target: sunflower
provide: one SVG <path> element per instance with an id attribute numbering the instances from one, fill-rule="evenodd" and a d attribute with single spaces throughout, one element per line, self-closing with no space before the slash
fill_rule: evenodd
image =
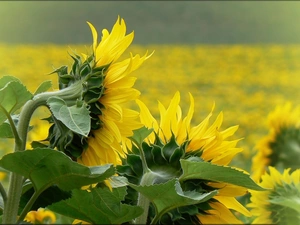
<path id="1" fill-rule="evenodd" d="M 194 111 L 194 99 L 191 93 L 189 94 L 190 100 L 190 106 L 186 117 L 182 119 L 182 111 L 179 105 L 180 101 L 180 93 L 176 92 L 169 105 L 166 109 L 159 101 L 158 106 L 160 114 L 160 123 L 153 117 L 145 104 L 139 100 L 136 101 L 140 109 L 140 118 L 142 123 L 148 128 L 153 128 L 154 132 L 148 138 L 148 143 L 153 143 L 155 139 L 155 133 L 158 134 L 159 138 L 165 142 L 171 138 L 172 134 L 174 134 L 179 145 L 183 143 L 188 139 L 189 143 L 187 146 L 187 152 L 192 152 L 201 149 L 201 158 L 206 161 L 219 165 L 228 165 L 236 154 L 242 151 L 242 149 L 235 146 L 239 140 L 225 140 L 237 131 L 238 126 L 233 126 L 224 130 L 220 130 L 223 120 L 223 112 L 219 113 L 215 121 L 210 126 L 209 121 L 213 114 L 214 104 L 209 114 L 201 123 L 196 126 L 190 126 Z"/>
<path id="2" fill-rule="evenodd" d="M 103 87 L 103 94 L 98 101 L 101 107 L 101 113 L 99 116 L 101 123 L 101 128 L 96 130 L 92 131 L 88 140 L 88 148 L 84 151 L 79 159 L 81 163 L 89 166 L 98 165 L 109 163 L 120 164 L 120 156 L 124 155 L 121 145 L 122 141 L 133 134 L 132 130 L 139 128 L 142 126 L 138 119 L 139 114 L 135 111 L 127 108 L 123 105 L 135 99 L 140 95 L 139 91 L 133 88 L 136 78 L 128 75 L 137 69 L 144 61 L 150 57 L 147 53 L 143 56 L 137 55 L 133 56 L 131 53 L 130 58 L 121 61 L 117 61 L 125 50 L 129 47 L 134 37 L 134 33 L 126 34 L 126 26 L 123 19 L 118 18 L 110 34 L 105 28 L 102 32 L 102 39 L 98 44 L 98 35 L 96 30 L 92 24 L 88 23 L 92 32 L 93 38 L 93 51 L 96 68 L 108 65 L 104 74 Z"/>
<path id="3" fill-rule="evenodd" d="M 260 186 L 261 186 L 267 189 L 267 191 L 259 192 L 250 190 L 251 195 L 250 202 L 247 206 L 251 208 L 252 215 L 256 217 L 252 223 L 255 224 L 284 224 L 295 225 L 300 224 L 300 213 L 299 209 L 300 191 L 300 168 L 292 172 L 290 168 L 286 169 L 281 173 L 274 167 L 270 166 L 265 174 L 261 178 Z"/>
<path id="4" fill-rule="evenodd" d="M 75 161 L 88 166 L 100 165 L 110 163 L 116 164 L 120 163 L 120 156 L 124 155 L 122 144 L 128 136 L 132 136 L 133 130 L 141 127 L 142 125 L 139 120 L 139 113 L 128 108 L 128 103 L 132 102 L 139 97 L 140 92 L 133 88 L 136 78 L 129 75 L 141 66 L 143 62 L 151 56 L 146 52 L 143 56 L 130 54 L 129 58 L 120 60 L 120 58 L 130 45 L 134 37 L 134 33 L 126 34 L 126 26 L 124 21 L 119 16 L 110 33 L 107 29 L 102 29 L 102 39 L 98 43 L 98 33 L 92 24 L 87 22 L 91 30 L 93 38 L 92 50 L 92 54 L 72 55 L 74 62 L 69 73 L 67 66 L 63 66 L 55 70 L 59 78 L 59 88 L 63 89 L 77 85 L 81 87 L 82 95 L 76 102 L 67 103 L 70 105 L 83 105 L 88 108 L 91 121 L 89 134 L 76 133 L 69 129 L 62 123 L 54 118 L 50 121 L 54 124 L 50 127 L 48 139 L 50 143 L 50 147 L 63 151 Z"/>
<path id="5" fill-rule="evenodd" d="M 202 160 L 219 165 L 228 165 L 232 159 L 241 149 L 236 147 L 238 140 L 226 140 L 238 130 L 238 126 L 233 126 L 221 131 L 221 125 L 223 121 L 223 112 L 220 113 L 211 125 L 209 121 L 213 114 L 214 106 L 207 117 L 201 123 L 196 126 L 192 126 L 191 123 L 194 111 L 194 99 L 190 93 L 190 105 L 186 117 L 182 118 L 182 111 L 180 105 L 180 93 L 177 91 L 166 109 L 159 101 L 158 106 L 160 114 L 160 121 L 158 122 L 152 115 L 149 110 L 143 102 L 139 100 L 136 101 L 140 109 L 140 118 L 142 123 L 148 128 L 153 128 L 153 132 L 147 137 L 143 146 L 146 156 L 148 166 L 151 170 L 161 166 L 166 173 L 172 173 L 180 177 L 178 163 L 178 154 L 182 157 L 194 156 L 199 156 Z M 193 180 L 182 184 L 184 189 L 188 191 L 199 189 L 214 190 L 218 190 L 218 194 L 208 201 L 197 206 L 197 213 L 195 214 L 194 208 L 175 209 L 179 211 L 175 211 L 171 212 L 160 221 L 165 221 L 166 224 L 173 223 L 175 219 L 181 220 L 183 216 L 186 222 L 206 224 L 243 223 L 236 218 L 231 210 L 234 210 L 247 216 L 250 216 L 250 212 L 237 201 L 235 197 L 246 194 L 247 189 L 226 183 L 206 182 L 199 180 Z M 125 165 L 126 163 L 130 164 L 134 159 L 131 152 L 123 162 L 124 165 L 117 168 L 120 174 L 127 176 L 130 182 L 137 183 L 139 179 L 138 174 L 140 173 L 139 164 L 133 165 Z M 176 161 L 168 155 L 172 147 L 177 153 Z M 164 151 L 164 146 L 168 146 L 168 152 Z M 175 213 L 167 219 L 170 214 Z M 181 217 L 177 215 L 181 212 Z M 134 169 L 129 172 L 130 168 Z M 158 151 L 159 148 L 163 150 Z"/>
<path id="6" fill-rule="evenodd" d="M 285 168 L 290 168 L 293 170 L 299 168 L 300 154 L 300 106 L 293 108 L 291 103 L 289 102 L 281 106 L 277 106 L 268 116 L 269 134 L 261 139 L 256 146 L 257 152 L 253 158 L 252 165 L 252 176 L 254 180 L 259 180 L 261 176 L 265 171 L 268 166 L 272 166 L 282 171 Z"/>

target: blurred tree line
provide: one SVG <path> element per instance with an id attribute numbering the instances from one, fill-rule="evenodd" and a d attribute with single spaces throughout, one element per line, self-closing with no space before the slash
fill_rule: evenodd
<path id="1" fill-rule="evenodd" d="M 175 1 L 0 1 L 0 42 L 9 43 L 24 43 L 85 44 L 91 42 L 91 35 L 86 21 L 92 22 L 99 32 L 104 28 L 110 29 L 115 22 L 118 15 L 125 19 L 129 31 L 135 30 L 135 44 L 202 44 L 261 43 L 300 43 L 300 2 L 294 1 Z"/>

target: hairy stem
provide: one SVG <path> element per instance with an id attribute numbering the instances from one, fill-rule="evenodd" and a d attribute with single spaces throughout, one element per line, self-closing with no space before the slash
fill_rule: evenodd
<path id="1" fill-rule="evenodd" d="M 142 215 L 141 215 L 135 220 L 135 224 L 146 224 L 147 222 L 148 214 L 150 203 L 149 199 L 140 193 L 139 192 L 138 199 L 138 203 L 137 205 L 143 208 L 144 211 Z M 152 185 L 154 181 L 154 180 L 157 176 L 149 169 L 148 169 L 149 171 L 144 174 L 141 181 L 140 185 Z"/>

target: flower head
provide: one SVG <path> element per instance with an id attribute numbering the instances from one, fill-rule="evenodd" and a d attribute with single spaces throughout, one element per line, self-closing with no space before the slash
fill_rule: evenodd
<path id="1" fill-rule="evenodd" d="M 122 141 L 133 134 L 132 130 L 136 129 L 142 126 L 138 119 L 139 112 L 126 108 L 125 104 L 135 99 L 139 96 L 140 92 L 133 88 L 136 78 L 129 76 L 129 74 L 139 68 L 144 61 L 149 57 L 147 53 L 143 56 L 130 54 L 130 57 L 122 61 L 117 61 L 122 54 L 132 42 L 134 36 L 133 32 L 126 36 L 126 26 L 123 19 L 118 18 L 110 34 L 105 28 L 102 32 L 102 39 L 98 44 L 98 34 L 92 24 L 88 23 L 91 29 L 93 36 L 93 51 L 95 63 L 95 67 L 103 67 L 108 65 L 104 73 L 103 86 L 103 93 L 98 101 L 101 112 L 98 117 L 101 122 L 100 128 L 92 131 L 88 140 L 88 147 L 82 154 L 79 161 L 86 165 L 98 165 L 108 163 L 120 164 L 120 156 L 124 155 L 121 145 Z"/>
<path id="2" fill-rule="evenodd" d="M 158 104 L 160 115 L 160 121 L 157 121 L 151 114 L 149 110 L 144 103 L 139 100 L 136 101 L 140 109 L 140 117 L 143 124 L 148 128 L 153 129 L 153 131 L 145 140 L 143 144 L 143 149 L 149 169 L 152 171 L 164 171 L 159 182 L 163 182 L 170 179 L 179 177 L 182 173 L 180 159 L 196 158 L 200 160 L 223 166 L 229 164 L 232 159 L 241 149 L 236 147 L 238 140 L 228 140 L 228 138 L 234 134 L 238 127 L 235 126 L 222 130 L 221 126 L 223 119 L 223 113 L 219 114 L 214 122 L 210 124 L 213 109 L 207 117 L 198 125 L 192 126 L 191 122 L 194 110 L 194 99 L 190 93 L 190 106 L 187 115 L 183 118 L 180 104 L 180 95 L 178 91 L 172 99 L 168 107 L 164 107 L 161 103 Z M 180 221 L 183 217 L 185 222 L 206 224 L 211 223 L 217 224 L 224 223 L 242 223 L 230 210 L 234 210 L 250 217 L 249 211 L 238 202 L 235 197 L 243 195 L 247 192 L 246 188 L 226 183 L 213 182 L 194 179 L 182 182 L 182 187 L 184 191 L 192 191 L 197 190 L 201 192 L 208 192 L 214 190 L 218 190 L 218 194 L 206 202 L 201 203 L 190 207 L 179 208 L 164 215 L 162 219 L 168 224 Z M 129 153 L 123 160 L 123 165 L 117 167 L 119 174 L 127 177 L 130 182 L 139 184 L 141 177 L 141 162 L 138 161 L 139 157 L 135 157 L 136 151 L 133 146 Z M 134 199 L 134 196 L 129 194 L 129 199 Z M 151 209 L 149 215 L 151 218 Z M 180 213 L 181 217 L 177 215 Z"/>
<path id="3" fill-rule="evenodd" d="M 136 101 L 140 108 L 140 117 L 142 122 L 146 127 L 155 129 L 148 139 L 149 144 L 154 142 L 156 132 L 159 138 L 165 142 L 170 139 L 173 134 L 176 138 L 177 143 L 181 144 L 188 141 L 186 152 L 197 152 L 201 153 L 201 157 L 203 160 L 211 162 L 218 165 L 228 165 L 236 154 L 242 151 L 242 149 L 235 146 L 239 140 L 227 140 L 227 138 L 233 135 L 237 130 L 239 126 L 233 126 L 224 130 L 221 130 L 221 126 L 223 121 L 223 113 L 220 112 L 215 121 L 210 125 L 210 120 L 213 114 L 214 106 L 209 114 L 202 122 L 195 126 L 190 125 L 194 111 L 194 98 L 190 93 L 190 106 L 186 117 L 182 118 L 182 111 L 179 105 L 180 101 L 180 93 L 176 92 L 169 105 L 166 109 L 159 101 L 158 106 L 160 113 L 160 121 L 159 123 L 151 114 L 146 105 L 139 100 Z"/>
<path id="4" fill-rule="evenodd" d="M 265 172 L 268 166 L 272 166 L 282 171 L 286 168 L 290 168 L 293 170 L 299 168 L 300 154 L 300 107 L 292 108 L 292 103 L 287 103 L 281 106 L 277 106 L 275 110 L 271 112 L 268 116 L 268 122 L 270 130 L 268 135 L 261 139 L 256 146 L 257 152 L 253 159 L 252 166 L 252 175 L 254 180 L 259 180 L 261 175 Z"/>
<path id="5" fill-rule="evenodd" d="M 117 164 L 120 163 L 120 156 L 124 155 L 122 144 L 126 138 L 132 135 L 132 130 L 136 129 L 142 126 L 138 118 L 139 113 L 128 108 L 128 103 L 138 98 L 140 92 L 133 88 L 136 78 L 129 75 L 140 67 L 143 62 L 151 56 L 146 53 L 144 56 L 130 54 L 130 58 L 120 60 L 121 56 L 132 42 L 135 33 L 126 34 L 126 26 L 123 19 L 118 18 L 111 31 L 103 29 L 102 34 L 102 39 L 98 43 L 98 33 L 92 24 L 88 22 L 90 28 L 93 36 L 92 54 L 79 56 L 79 55 L 72 56 L 74 63 L 70 72 L 68 72 L 66 67 L 62 67 L 56 70 L 59 76 L 59 87 L 63 89 L 72 85 L 77 82 L 81 82 L 83 87 L 82 98 L 83 104 L 87 104 L 90 112 L 91 122 L 91 129 L 87 137 L 62 128 L 64 127 L 58 120 L 50 129 L 49 139 L 52 147 L 56 147 L 60 150 L 65 152 L 75 160 L 83 164 L 90 166 L 99 165 L 109 163 Z M 60 138 L 56 133 L 61 133 Z"/>
<path id="6" fill-rule="evenodd" d="M 269 167 L 269 172 L 262 175 L 260 185 L 268 190 L 261 192 L 250 190 L 251 196 L 250 201 L 251 201 L 248 205 L 251 209 L 252 214 L 256 217 L 253 222 L 253 224 L 284 224 L 295 225 L 300 223 L 300 213 L 299 209 L 300 191 L 300 169 L 295 170 L 294 172 L 290 172 L 291 170 L 290 168 L 286 169 L 281 174 L 275 167 Z"/>

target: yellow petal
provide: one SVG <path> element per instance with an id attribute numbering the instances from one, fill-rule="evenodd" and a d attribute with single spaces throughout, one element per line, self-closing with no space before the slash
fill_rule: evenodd
<path id="1" fill-rule="evenodd" d="M 93 51 L 96 52 L 96 50 L 98 43 L 98 34 L 94 26 L 89 22 L 87 22 L 91 30 L 93 39 Z"/>
<path id="2" fill-rule="evenodd" d="M 236 211 L 241 213 L 246 216 L 249 217 L 251 216 L 251 213 L 241 204 L 233 197 L 223 196 L 218 195 L 214 197 L 216 199 L 228 208 Z"/>

